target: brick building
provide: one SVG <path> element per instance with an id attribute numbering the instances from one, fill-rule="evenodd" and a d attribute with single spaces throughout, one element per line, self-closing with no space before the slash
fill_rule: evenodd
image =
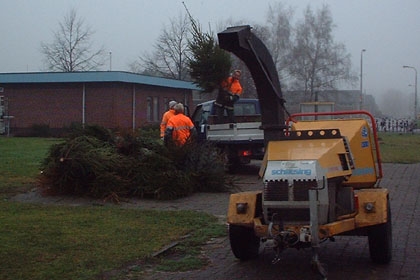
<path id="1" fill-rule="evenodd" d="M 169 100 L 175 100 L 183 103 L 188 106 L 193 106 L 193 92 L 200 91 L 198 87 L 189 82 L 116 71 L 107 71 L 105 72 L 72 72 L 0 73 L 0 84 L 1 114 L 0 132 L 3 124 L 3 134 L 7 131 L 14 135 L 23 135 L 28 133 L 34 125 L 48 125 L 52 131 L 57 131 L 73 123 L 90 124 L 95 124 L 113 129 L 121 128 L 126 129 L 134 129 L 144 124 L 158 124 L 164 111 L 166 112 Z"/>

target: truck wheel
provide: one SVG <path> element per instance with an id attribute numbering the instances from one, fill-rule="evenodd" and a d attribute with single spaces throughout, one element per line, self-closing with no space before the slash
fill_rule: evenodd
<path id="1" fill-rule="evenodd" d="M 260 244 L 260 237 L 255 236 L 253 228 L 244 227 L 244 226 L 233 225 L 229 225 L 229 237 L 230 241 L 231 249 L 236 258 L 241 260 L 245 260 L 256 259 L 258 256 Z"/>
<path id="2" fill-rule="evenodd" d="M 374 263 L 381 264 L 386 264 L 390 262 L 392 258 L 392 232 L 391 213 L 390 204 L 388 200 L 387 207 L 387 216 L 388 214 L 387 222 L 383 224 L 372 226 L 368 231 L 368 236 L 369 250 L 371 259 Z"/>

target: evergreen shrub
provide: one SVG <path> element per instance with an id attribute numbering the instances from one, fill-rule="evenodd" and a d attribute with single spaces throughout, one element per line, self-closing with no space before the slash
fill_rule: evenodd
<path id="1" fill-rule="evenodd" d="M 51 132 L 50 127 L 48 124 L 33 124 L 32 123 L 31 128 L 30 136 L 35 137 L 49 137 L 51 136 Z"/>

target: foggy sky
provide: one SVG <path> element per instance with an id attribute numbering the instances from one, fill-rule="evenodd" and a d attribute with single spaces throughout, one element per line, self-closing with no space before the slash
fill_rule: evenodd
<path id="1" fill-rule="evenodd" d="M 210 26 L 215 33 L 223 30 L 216 30 L 220 23 L 228 20 L 264 24 L 269 4 L 280 2 L 295 8 L 295 19 L 303 19 L 303 10 L 309 3 L 314 11 L 323 4 L 329 5 L 335 25 L 334 36 L 335 41 L 344 43 L 352 57 L 353 69 L 360 76 L 361 49 L 367 49 L 363 54 L 363 83 L 364 93 L 380 96 L 391 90 L 402 93 L 403 98 L 413 98 L 415 70 L 401 68 L 405 64 L 420 69 L 420 0 L 285 0 L 281 1 L 229 0 L 184 0 L 191 14 L 205 27 Z M 117 70 L 128 71 L 128 64 L 135 60 L 146 51 L 153 51 L 152 47 L 164 26 L 169 24 L 169 19 L 178 17 L 185 10 L 181 0 L 5 0 L 0 0 L 0 73 L 44 71 L 40 46 L 41 42 L 48 43 L 52 42 L 53 32 L 58 30 L 58 25 L 71 8 L 76 8 L 78 16 L 84 18 L 86 24 L 90 26 L 95 33 L 92 39 L 98 46 L 104 46 L 110 54 L 110 63 L 101 70 Z"/>

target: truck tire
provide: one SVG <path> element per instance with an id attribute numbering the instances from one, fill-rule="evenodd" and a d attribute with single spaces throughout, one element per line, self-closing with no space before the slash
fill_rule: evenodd
<path id="1" fill-rule="evenodd" d="M 392 257 L 392 230 L 391 213 L 390 204 L 388 200 L 387 207 L 387 216 L 388 214 L 387 222 L 383 224 L 372 226 L 368 231 L 368 236 L 369 250 L 371 259 L 374 263 L 381 264 L 387 264 L 391 261 Z"/>
<path id="2" fill-rule="evenodd" d="M 235 225 L 229 225 L 229 237 L 230 241 L 231 249 L 235 257 L 243 261 L 252 259 L 256 259 L 258 256 L 260 244 L 260 237 L 255 236 L 253 228 Z"/>

